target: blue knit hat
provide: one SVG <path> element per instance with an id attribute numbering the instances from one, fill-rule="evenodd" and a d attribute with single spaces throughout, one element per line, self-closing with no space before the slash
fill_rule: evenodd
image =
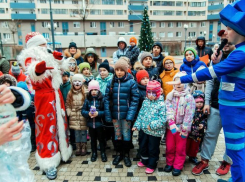
<path id="1" fill-rule="evenodd" d="M 17 83 L 17 87 L 19 87 L 27 91 L 29 91 L 28 87 L 26 82 L 21 81 Z"/>
<path id="2" fill-rule="evenodd" d="M 229 27 L 235 31 L 239 34 L 243 36 L 245 36 L 245 1 L 243 0 L 238 0 L 232 4 L 228 4 L 220 13 L 220 19 L 221 21 L 224 25 Z"/>

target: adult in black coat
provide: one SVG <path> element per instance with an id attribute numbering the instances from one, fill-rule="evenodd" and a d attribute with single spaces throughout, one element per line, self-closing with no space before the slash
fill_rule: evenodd
<path id="1" fill-rule="evenodd" d="M 165 58 L 161 53 L 163 50 L 162 44 L 159 42 L 155 42 L 152 46 L 152 57 L 154 62 L 155 60 L 159 73 L 162 73 L 163 69 L 164 71 L 163 63 L 163 59 Z"/>
<path id="2" fill-rule="evenodd" d="M 84 60 L 81 55 L 81 51 L 77 48 L 77 46 L 75 42 L 71 42 L 69 45 L 69 47 L 67 50 L 66 48 L 64 52 L 65 58 L 67 58 L 72 57 L 76 59 L 77 63 L 78 66 L 79 64 L 84 62 Z"/>
<path id="3" fill-rule="evenodd" d="M 211 60 L 211 56 L 213 53 L 212 49 L 208 47 L 206 47 L 206 42 L 205 37 L 201 36 L 200 36 L 196 39 L 196 43 L 197 47 L 196 46 L 197 53 L 199 57 L 202 57 L 208 54 L 209 58 L 209 60 Z"/>

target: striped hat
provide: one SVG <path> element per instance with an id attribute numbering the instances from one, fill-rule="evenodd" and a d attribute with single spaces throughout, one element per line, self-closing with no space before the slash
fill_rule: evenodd
<path id="1" fill-rule="evenodd" d="M 158 99 L 160 97 L 161 93 L 161 85 L 158 81 L 154 80 L 153 81 L 149 81 L 146 88 L 147 92 L 147 93 L 151 91 L 155 93 L 156 93 L 156 99 Z"/>

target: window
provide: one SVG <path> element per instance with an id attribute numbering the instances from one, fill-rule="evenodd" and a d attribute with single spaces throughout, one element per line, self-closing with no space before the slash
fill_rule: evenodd
<path id="1" fill-rule="evenodd" d="M 119 15 L 123 15 L 123 10 L 116 10 L 116 14 Z"/>
<path id="2" fill-rule="evenodd" d="M 164 22 L 160 22 L 159 25 L 159 27 L 163 28 L 164 26 L 165 28 L 165 23 Z"/>
<path id="3" fill-rule="evenodd" d="M 54 4 L 60 4 L 60 0 L 54 0 Z"/>
<path id="4" fill-rule="evenodd" d="M 115 0 L 102 0 L 102 4 L 105 5 L 115 5 Z"/>
<path id="5" fill-rule="evenodd" d="M 59 22 L 56 22 L 57 27 L 59 27 Z"/>
<path id="6" fill-rule="evenodd" d="M 42 22 L 42 27 L 47 28 L 48 26 L 48 22 Z"/>
<path id="7" fill-rule="evenodd" d="M 53 9 L 53 13 L 56 14 L 68 14 L 68 10 L 66 9 Z"/>
<path id="8" fill-rule="evenodd" d="M 49 9 L 41 9 L 41 14 L 48 14 L 49 13 Z"/>
<path id="9" fill-rule="evenodd" d="M 78 0 L 72 0 L 72 4 L 78 4 Z"/>
<path id="10" fill-rule="evenodd" d="M 102 15 L 114 15 L 115 14 L 115 10 L 102 10 Z"/>
<path id="11" fill-rule="evenodd" d="M 165 37 L 165 33 L 164 32 L 160 32 L 159 35 L 159 37 Z"/>
<path id="12" fill-rule="evenodd" d="M 205 27 L 206 26 L 206 22 L 201 22 L 201 27 Z"/>
<path id="13" fill-rule="evenodd" d="M 173 22 L 168 22 L 168 27 L 171 28 L 173 27 Z"/>
<path id="14" fill-rule="evenodd" d="M 43 33 L 44 38 L 49 39 L 49 33 Z"/>
<path id="15" fill-rule="evenodd" d="M 192 7 L 205 7 L 206 6 L 206 2 L 190 2 L 189 6 Z"/>
<path id="16" fill-rule="evenodd" d="M 180 22 L 176 22 L 176 27 L 179 27 L 177 28 L 182 27 L 182 23 Z"/>
<path id="17" fill-rule="evenodd" d="M 40 0 L 40 3 L 47 3 L 46 0 Z"/>
<path id="18" fill-rule="evenodd" d="M 101 14 L 101 10 L 91 9 L 90 12 L 91 15 L 100 15 Z"/>
<path id="19" fill-rule="evenodd" d="M 123 28 L 124 26 L 124 22 L 118 22 L 118 27 Z"/>
<path id="20" fill-rule="evenodd" d="M 175 2 L 173 1 L 153 1 L 153 6 L 175 6 Z"/>
<path id="21" fill-rule="evenodd" d="M 168 32 L 168 37 L 173 37 L 173 32 Z"/>
<path id="22" fill-rule="evenodd" d="M 152 32 L 152 36 L 155 37 L 156 37 L 156 32 Z"/>
<path id="23" fill-rule="evenodd" d="M 89 4 L 100 4 L 100 0 L 89 0 Z"/>
<path id="24" fill-rule="evenodd" d="M 0 14 L 5 14 L 5 9 L 4 8 L 0 8 Z"/>
<path id="25" fill-rule="evenodd" d="M 2 22 L 2 28 L 8 28 L 9 26 L 8 22 L 4 21 L 6 22 Z"/>
<path id="26" fill-rule="evenodd" d="M 176 37 L 181 37 L 182 36 L 182 32 L 176 32 Z"/>
<path id="27" fill-rule="evenodd" d="M 110 22 L 110 28 L 113 28 L 114 26 L 114 22 Z"/>
<path id="28" fill-rule="evenodd" d="M 206 12 L 204 11 L 188 11 L 188 16 L 205 16 Z"/>
<path id="29" fill-rule="evenodd" d="M 164 15 L 168 15 L 169 16 L 174 15 L 174 11 L 160 10 L 155 10 L 154 12 L 153 10 L 153 15 L 161 16 Z"/>
<path id="30" fill-rule="evenodd" d="M 152 28 L 155 28 L 156 26 L 156 22 L 150 22 Z"/>
<path id="31" fill-rule="evenodd" d="M 3 33 L 3 38 L 6 39 L 10 39 L 11 38 L 11 34 L 9 33 Z"/>
<path id="32" fill-rule="evenodd" d="M 193 22 L 189 23 L 189 27 L 193 28 L 196 27 L 196 23 L 191 23 Z"/>
<path id="33" fill-rule="evenodd" d="M 183 2 L 181 1 L 176 1 L 176 6 L 183 6 Z"/>
<path id="34" fill-rule="evenodd" d="M 189 32 L 189 37 L 196 37 L 196 32 Z"/>
<path id="35" fill-rule="evenodd" d="M 183 12 L 181 11 L 176 11 L 176 16 L 182 16 Z"/>
<path id="36" fill-rule="evenodd" d="M 96 28 L 96 22 L 90 22 L 90 27 L 92 28 Z"/>
<path id="37" fill-rule="evenodd" d="M 75 28 L 80 28 L 80 22 L 73 22 L 74 29 Z"/>
<path id="38" fill-rule="evenodd" d="M 123 0 L 116 0 L 116 4 L 119 5 L 123 5 Z"/>

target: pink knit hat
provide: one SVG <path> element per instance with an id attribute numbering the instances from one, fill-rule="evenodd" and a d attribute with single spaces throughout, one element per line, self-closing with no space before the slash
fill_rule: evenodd
<path id="1" fill-rule="evenodd" d="M 195 98 L 195 102 L 204 102 L 204 99 L 201 97 L 197 97 L 199 98 Z"/>
<path id="2" fill-rule="evenodd" d="M 95 80 L 93 80 L 89 82 L 88 87 L 89 92 L 90 91 L 94 89 L 96 90 L 100 90 L 99 82 Z"/>
<path id="3" fill-rule="evenodd" d="M 155 93 L 156 93 L 156 99 L 158 99 L 160 97 L 161 93 L 161 85 L 158 81 L 152 80 L 154 81 L 149 81 L 146 88 L 147 89 L 147 93 L 151 91 Z"/>

